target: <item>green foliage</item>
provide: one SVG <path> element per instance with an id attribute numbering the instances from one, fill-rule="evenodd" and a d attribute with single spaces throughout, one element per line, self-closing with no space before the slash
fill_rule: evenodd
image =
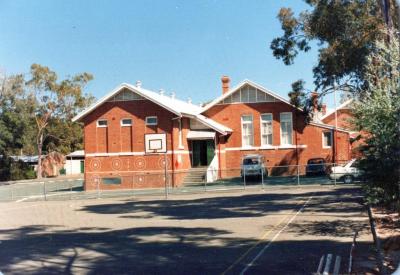
<path id="1" fill-rule="evenodd" d="M 399 66 L 400 64 L 399 45 L 398 40 L 395 36 L 391 36 L 390 44 L 380 40 L 373 45 L 373 49 L 367 60 L 365 71 L 366 88 L 360 98 L 354 109 L 355 117 L 354 123 L 358 128 L 366 134 L 364 145 L 360 148 L 363 154 L 362 159 L 360 163 L 368 180 L 368 189 L 370 199 L 382 202 L 389 203 L 400 199 L 399 173 L 400 161 L 400 138 L 399 133 L 400 125 L 399 121 L 400 109 L 400 88 L 399 84 L 400 76 Z"/>
<path id="2" fill-rule="evenodd" d="M 83 132 L 80 124 L 71 122 L 71 118 L 94 101 L 94 97 L 83 93 L 83 87 L 93 78 L 89 73 L 83 73 L 59 81 L 56 73 L 48 68 L 34 63 L 31 67 L 31 77 L 27 82 L 23 75 L 19 75 L 0 78 L 0 155 L 4 156 L 0 168 L 0 176 L 2 180 L 29 178 L 35 173 L 31 170 L 27 170 L 19 163 L 14 162 L 6 156 L 25 154 L 23 155 L 41 155 L 42 150 L 49 152 L 58 151 L 65 154 L 83 148 Z"/>
<path id="3" fill-rule="evenodd" d="M 338 83 L 345 78 L 350 77 L 355 88 L 359 88 L 362 83 L 362 78 L 365 61 L 371 50 L 371 45 L 379 36 L 384 25 L 377 0 L 313 0 L 308 0 L 311 10 L 304 11 L 296 17 L 290 8 L 281 8 L 278 16 L 283 32 L 282 36 L 274 39 L 271 43 L 271 48 L 275 57 L 282 60 L 287 65 L 291 65 L 300 51 L 306 52 L 310 50 L 312 40 L 318 42 L 319 49 L 318 64 L 313 68 L 314 76 L 314 83 L 318 89 L 324 89 Z"/>
<path id="4" fill-rule="evenodd" d="M 24 92 L 24 80 L 21 74 L 7 78 L 5 76 L 2 81 L 3 84 L 0 90 L 0 155 L 3 155 L 19 153 L 19 150 L 29 146 L 29 141 L 33 131 L 32 122 L 33 124 L 32 113 L 32 99 L 26 96 Z"/>
<path id="5" fill-rule="evenodd" d="M 59 81 L 56 73 L 47 67 L 36 64 L 31 65 L 31 79 L 26 83 L 31 90 L 31 96 L 35 98 L 34 115 L 37 130 L 36 139 L 37 150 L 39 158 L 38 165 L 38 169 L 37 173 L 39 178 L 41 177 L 41 159 L 43 147 L 46 143 L 50 150 L 60 144 L 72 146 L 66 142 L 67 137 L 62 134 L 64 132 L 60 125 L 64 126 L 68 126 L 70 121 L 74 115 L 82 109 L 87 106 L 91 97 L 87 98 L 83 93 L 83 88 L 89 81 L 93 79 L 92 75 L 85 73 L 81 74 Z M 50 129 L 54 129 L 52 133 L 49 132 Z"/>
<path id="6" fill-rule="evenodd" d="M 304 107 L 306 98 L 306 95 L 304 87 L 305 83 L 304 81 L 300 79 L 292 83 L 292 91 L 288 93 L 288 94 L 290 101 L 291 104 L 299 108 Z"/>
<path id="7" fill-rule="evenodd" d="M 35 178 L 36 174 L 32 167 L 26 163 L 25 163 L 21 161 L 15 161 L 11 158 L 5 156 L 0 158 L 0 181 L 16 180 L 31 179 Z"/>

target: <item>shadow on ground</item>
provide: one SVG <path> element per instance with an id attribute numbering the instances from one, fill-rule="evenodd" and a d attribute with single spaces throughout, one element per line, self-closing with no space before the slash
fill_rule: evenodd
<path id="1" fill-rule="evenodd" d="M 120 214 L 124 217 L 129 218 L 140 218 L 136 215 L 130 215 L 139 212 L 146 212 L 145 217 L 150 218 L 156 216 L 162 216 L 171 219 L 217 219 L 226 218 L 257 217 L 269 214 L 275 214 L 279 211 L 286 211 L 300 208 L 302 204 L 312 195 L 314 199 L 308 204 L 307 209 L 317 214 L 319 212 L 337 214 L 343 217 L 343 206 L 346 205 L 346 215 L 352 216 L 355 213 L 360 211 L 359 205 L 353 203 L 356 201 L 361 203 L 360 191 L 359 188 L 349 188 L 345 189 L 331 189 L 326 191 L 316 192 L 304 192 L 296 194 L 284 193 L 276 193 L 256 194 L 236 196 L 229 196 L 188 200 L 178 200 L 180 199 L 168 200 L 134 201 L 126 201 L 108 204 L 88 205 L 81 210 L 98 214 Z M 338 207 L 338 201 L 340 201 L 340 207 Z"/>
<path id="2" fill-rule="evenodd" d="M 75 274 L 79 273 L 99 274 L 219 274 L 225 270 L 246 251 L 256 243 L 259 236 L 252 238 L 235 238 L 231 230 L 222 230 L 207 226 L 203 227 L 180 227 L 177 220 L 176 226 L 167 226 L 159 225 L 121 229 L 83 227 L 76 230 L 65 230 L 56 226 L 27 226 L 9 230 L 0 230 L 2 241 L 0 245 L 0 266 L 3 273 L 46 274 L 50 273 Z M 137 218 L 136 213 L 143 212 L 144 218 L 155 216 L 185 220 L 261 216 L 289 210 L 298 210 L 303 202 L 311 196 L 315 198 L 311 202 L 309 211 L 317 214 L 328 213 L 332 216 L 337 216 L 337 220 L 343 218 L 343 212 L 349 216 L 360 211 L 360 207 L 353 204 L 359 200 L 359 189 L 328 190 L 324 192 L 304 192 L 300 194 L 286 194 L 278 193 L 270 194 L 234 196 L 188 200 L 121 201 L 117 203 L 89 205 L 75 211 L 85 211 L 102 215 L 111 214 L 120 214 L 125 218 Z M 320 257 L 325 253 L 347 256 L 352 242 L 350 237 L 347 241 L 321 240 L 317 238 L 306 240 L 276 240 L 250 270 L 248 274 L 309 274 L 316 271 Z M 318 232 L 324 234 L 336 232 L 328 232 L 316 222 L 305 227 L 290 227 L 291 232 L 313 236 Z M 241 261 L 229 270 L 229 274 L 238 274 L 243 268 L 266 244 L 262 242 Z M 332 223 L 333 227 L 346 225 Z M 345 263 L 342 268 L 347 268 Z"/>

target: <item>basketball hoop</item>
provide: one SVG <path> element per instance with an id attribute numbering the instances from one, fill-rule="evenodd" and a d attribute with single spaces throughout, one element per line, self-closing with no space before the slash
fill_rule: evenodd
<path id="1" fill-rule="evenodd" d="M 163 154 L 167 152 L 166 139 L 166 135 L 167 134 L 164 133 L 160 134 L 145 134 L 145 153 L 148 154 Z"/>

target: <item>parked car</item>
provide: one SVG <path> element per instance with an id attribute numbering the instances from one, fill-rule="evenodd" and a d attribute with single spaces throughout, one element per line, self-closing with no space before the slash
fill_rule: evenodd
<path id="1" fill-rule="evenodd" d="M 248 176 L 253 176 L 260 177 L 264 176 L 264 177 L 268 176 L 268 172 L 266 168 L 265 167 L 265 160 L 264 156 L 255 154 L 251 154 L 253 155 L 247 155 L 243 157 L 241 167 L 241 177 Z"/>
<path id="2" fill-rule="evenodd" d="M 358 167 L 358 161 L 355 159 L 353 159 L 344 165 L 336 166 L 331 168 L 331 172 L 329 176 L 331 180 L 343 180 L 345 184 L 349 184 L 351 183 L 356 179 L 360 178 L 362 176 L 362 172 Z"/>
<path id="3" fill-rule="evenodd" d="M 326 171 L 327 169 L 325 159 L 321 158 L 313 158 L 308 160 L 306 168 L 306 176 L 307 176 L 326 175 Z"/>

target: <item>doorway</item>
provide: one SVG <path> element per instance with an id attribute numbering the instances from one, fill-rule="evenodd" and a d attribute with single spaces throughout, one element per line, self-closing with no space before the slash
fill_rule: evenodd
<path id="1" fill-rule="evenodd" d="M 211 162 L 214 157 L 215 152 L 215 147 L 214 140 L 193 140 L 192 143 L 192 167 L 206 166 L 210 165 Z"/>

